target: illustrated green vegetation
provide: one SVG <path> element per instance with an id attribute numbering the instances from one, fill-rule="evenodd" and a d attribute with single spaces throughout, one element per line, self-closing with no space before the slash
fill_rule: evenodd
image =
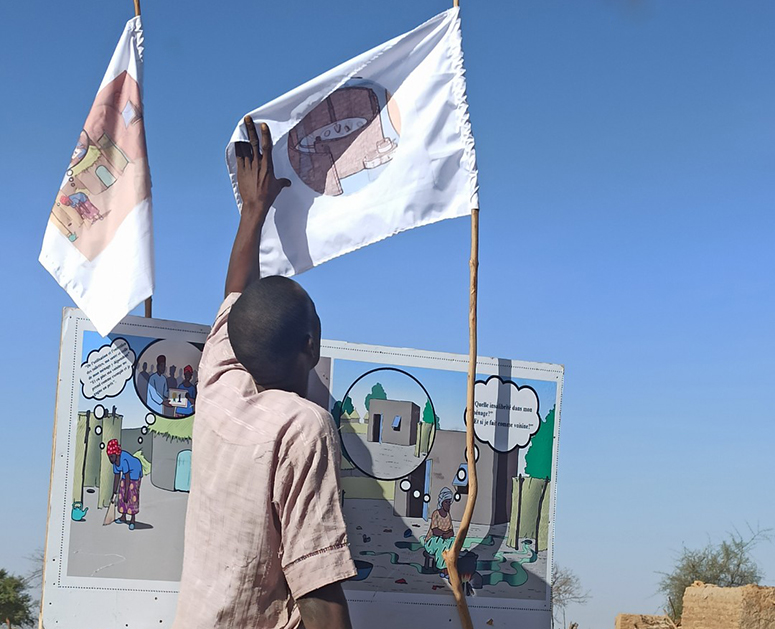
<path id="1" fill-rule="evenodd" d="M 555 407 L 549 412 L 536 433 L 532 438 L 530 447 L 525 457 L 526 464 L 525 473 L 529 476 L 535 478 L 551 479 L 552 465 L 552 451 L 555 423 Z"/>
<path id="2" fill-rule="evenodd" d="M 419 424 L 419 433 L 415 448 L 415 456 L 419 457 L 428 453 L 431 447 L 435 434 L 437 424 L 434 421 L 429 423 L 424 421 Z"/>
<path id="3" fill-rule="evenodd" d="M 755 531 L 749 527 L 749 534 L 745 537 L 737 531 L 728 534 L 728 538 L 717 544 L 710 542 L 703 548 L 695 549 L 683 548 L 672 571 L 668 573 L 663 573 L 659 585 L 659 590 L 665 597 L 665 612 L 676 622 L 681 618 L 683 609 L 683 597 L 685 589 L 697 581 L 723 587 L 734 587 L 759 583 L 763 576 L 751 553 L 757 544 L 763 541 L 770 541 L 772 531 L 768 529 Z"/>
<path id="4" fill-rule="evenodd" d="M 9 629 L 16 627 L 32 626 L 36 621 L 33 612 L 34 603 L 32 597 L 27 591 L 28 585 L 26 579 L 9 574 L 5 569 L 0 569 L 0 621 L 4 622 Z"/>
<path id="5" fill-rule="evenodd" d="M 338 426 L 340 420 L 342 416 L 346 413 L 348 417 L 354 410 L 354 406 L 351 399 L 348 395 L 343 402 L 336 401 L 332 409 L 332 414 Z"/>
<path id="6" fill-rule="evenodd" d="M 143 476 L 149 476 L 151 472 L 151 462 L 148 461 L 144 455 L 142 449 L 140 449 L 132 455 L 141 461 L 142 467 Z"/>
<path id="7" fill-rule="evenodd" d="M 434 413 L 431 405 L 430 400 L 426 400 L 426 403 L 423 410 L 422 416 L 422 420 L 424 423 L 433 424 L 437 418 Z"/>
<path id="8" fill-rule="evenodd" d="M 177 419 L 166 418 L 162 416 L 156 415 L 155 422 L 149 426 L 149 430 L 154 433 L 166 437 L 171 440 L 188 440 L 192 438 L 193 429 L 194 415 Z"/>
<path id="9" fill-rule="evenodd" d="M 109 460 L 105 449 L 96 449 L 99 454 L 99 481 L 98 508 L 103 508 L 109 506 L 112 495 L 112 491 L 114 475 L 113 466 Z M 116 439 L 120 443 L 123 424 L 123 415 L 115 413 L 111 413 L 104 416 L 101 421 L 102 427 L 102 433 L 100 436 L 102 443 L 106 444 L 112 439 Z"/>
<path id="10" fill-rule="evenodd" d="M 387 400 L 387 395 L 381 383 L 377 382 L 372 388 L 371 391 L 365 398 L 365 406 L 367 411 L 369 411 L 369 406 L 372 399 Z"/>
<path id="11" fill-rule="evenodd" d="M 535 550 L 539 552 L 548 548 L 548 529 L 550 509 L 549 489 L 550 481 L 546 479 L 520 476 L 512 478 L 511 506 L 511 514 L 507 531 L 507 545 L 514 549 L 519 547 L 520 539 L 527 538 L 536 540 Z"/>

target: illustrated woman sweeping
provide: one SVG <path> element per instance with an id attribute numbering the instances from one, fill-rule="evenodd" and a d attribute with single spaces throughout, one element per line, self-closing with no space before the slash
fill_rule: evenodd
<path id="1" fill-rule="evenodd" d="M 113 465 L 114 477 L 112 502 L 116 503 L 119 516 L 115 521 L 116 523 L 127 524 L 130 530 L 135 530 L 136 516 L 139 512 L 139 504 L 140 486 L 143 473 L 141 460 L 122 450 L 116 439 L 111 439 L 107 445 L 107 455 Z"/>

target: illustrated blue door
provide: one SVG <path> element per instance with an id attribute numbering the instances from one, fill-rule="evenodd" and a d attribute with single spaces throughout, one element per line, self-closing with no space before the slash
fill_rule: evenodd
<path id="1" fill-rule="evenodd" d="M 191 450 L 184 450 L 178 453 L 177 460 L 174 487 L 175 491 L 179 491 L 190 492 L 191 471 Z"/>

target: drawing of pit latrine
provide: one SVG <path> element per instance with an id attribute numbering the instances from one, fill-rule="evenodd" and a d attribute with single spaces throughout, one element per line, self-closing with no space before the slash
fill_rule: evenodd
<path id="1" fill-rule="evenodd" d="M 289 158 L 292 166 L 299 177 L 311 188 L 318 193 L 335 196 L 345 193 L 342 180 L 365 170 L 373 171 L 390 162 L 397 147 L 400 130 L 400 118 L 397 107 L 386 90 L 374 83 L 359 81 L 336 90 L 313 109 L 290 131 L 288 144 Z"/>

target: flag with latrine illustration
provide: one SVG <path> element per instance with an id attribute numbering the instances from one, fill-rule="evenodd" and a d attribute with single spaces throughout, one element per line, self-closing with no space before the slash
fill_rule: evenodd
<path id="1" fill-rule="evenodd" d="M 365 52 L 249 113 L 255 122 L 268 124 L 274 140 L 273 161 L 276 176 L 289 179 L 293 185 L 281 191 L 266 219 L 260 243 L 261 275 L 292 275 L 405 230 L 446 219 L 469 215 L 478 205 L 478 174 L 467 104 L 459 8 L 449 9 L 409 32 Z M 248 141 L 244 122 L 238 123 L 225 154 L 237 203 L 241 204 L 236 176 L 235 142 Z"/>

